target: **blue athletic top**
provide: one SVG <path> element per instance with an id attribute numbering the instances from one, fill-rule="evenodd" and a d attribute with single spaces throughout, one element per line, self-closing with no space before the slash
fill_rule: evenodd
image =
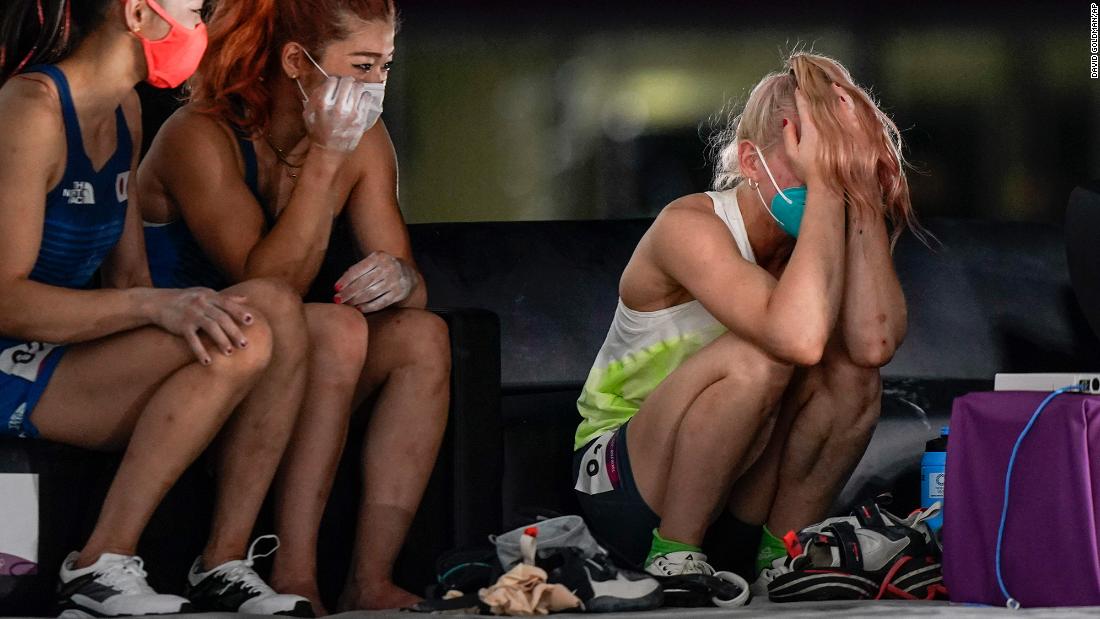
<path id="1" fill-rule="evenodd" d="M 116 110 L 117 149 L 101 170 L 96 171 L 86 153 L 68 82 L 60 69 L 52 65 L 33 66 L 28 72 L 44 73 L 55 82 L 60 98 L 67 143 L 67 159 L 62 179 L 46 196 L 45 219 L 38 258 L 30 277 L 32 281 L 71 288 L 87 288 L 103 261 L 119 240 L 123 231 L 127 204 L 127 190 L 133 153 L 131 136 L 121 107 Z"/>
<path id="2" fill-rule="evenodd" d="M 67 144 L 67 157 L 62 179 L 46 196 L 41 242 L 35 265 L 28 278 L 34 281 L 60 287 L 82 289 L 94 287 L 93 277 L 110 251 L 116 246 L 123 232 L 127 206 L 127 189 L 132 160 L 132 144 L 131 135 L 121 107 L 116 110 L 117 138 L 116 151 L 99 171 L 95 170 L 85 151 L 81 131 L 68 82 L 62 71 L 54 65 L 38 65 L 25 72 L 46 74 L 55 84 L 59 95 Z M 65 347 L 43 342 L 32 342 L 0 336 L 0 433 L 31 437 L 39 435 L 29 417 L 65 351 Z"/>
<path id="3" fill-rule="evenodd" d="M 229 283 L 226 277 L 206 256 L 181 216 L 173 222 L 161 223 L 144 222 L 144 235 L 150 270 L 154 286 L 164 288 L 181 288 L 200 286 L 218 290 L 226 287 Z M 256 200 L 262 204 L 258 184 L 258 168 L 254 145 L 243 134 L 238 133 L 238 140 L 245 166 L 245 181 Z M 266 225 L 270 228 L 274 222 L 263 208 Z"/>

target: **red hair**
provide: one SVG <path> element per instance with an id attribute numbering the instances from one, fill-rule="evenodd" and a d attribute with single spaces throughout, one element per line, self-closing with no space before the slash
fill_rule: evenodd
<path id="1" fill-rule="evenodd" d="M 328 43 L 348 35 L 345 19 L 350 16 L 367 21 L 383 19 L 397 23 L 395 0 L 237 0 L 219 2 L 208 24 L 209 41 L 207 50 L 192 82 L 193 100 L 201 110 L 221 117 L 248 134 L 265 131 L 270 121 L 272 98 L 271 84 L 280 71 L 282 47 L 289 42 L 298 42 L 312 53 L 320 54 Z"/>

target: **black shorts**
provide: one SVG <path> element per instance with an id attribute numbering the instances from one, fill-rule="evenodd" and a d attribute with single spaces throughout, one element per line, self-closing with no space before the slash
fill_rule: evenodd
<path id="1" fill-rule="evenodd" d="M 574 453 L 573 469 L 576 492 L 588 526 L 598 541 L 621 559 L 637 566 L 642 566 L 651 546 L 653 529 L 658 527 L 660 519 L 640 495 L 632 473 L 626 438 L 629 423 L 599 436 Z"/>

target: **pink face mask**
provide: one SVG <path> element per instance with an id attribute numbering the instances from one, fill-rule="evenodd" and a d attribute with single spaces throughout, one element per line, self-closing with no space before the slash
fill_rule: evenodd
<path id="1" fill-rule="evenodd" d="M 201 22 L 193 29 L 187 28 L 173 18 L 154 0 L 146 0 L 148 6 L 171 26 L 168 34 L 160 40 L 150 40 L 140 36 L 148 70 L 146 82 L 157 88 L 176 88 L 189 78 L 197 69 L 207 45 L 207 33 L 205 25 Z"/>

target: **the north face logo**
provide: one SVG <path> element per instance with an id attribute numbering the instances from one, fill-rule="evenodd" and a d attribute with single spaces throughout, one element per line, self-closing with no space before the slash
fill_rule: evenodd
<path id="1" fill-rule="evenodd" d="M 94 188 L 90 183 L 81 181 L 75 181 L 71 189 L 65 189 L 62 193 L 63 197 L 68 198 L 68 204 L 95 204 Z"/>

